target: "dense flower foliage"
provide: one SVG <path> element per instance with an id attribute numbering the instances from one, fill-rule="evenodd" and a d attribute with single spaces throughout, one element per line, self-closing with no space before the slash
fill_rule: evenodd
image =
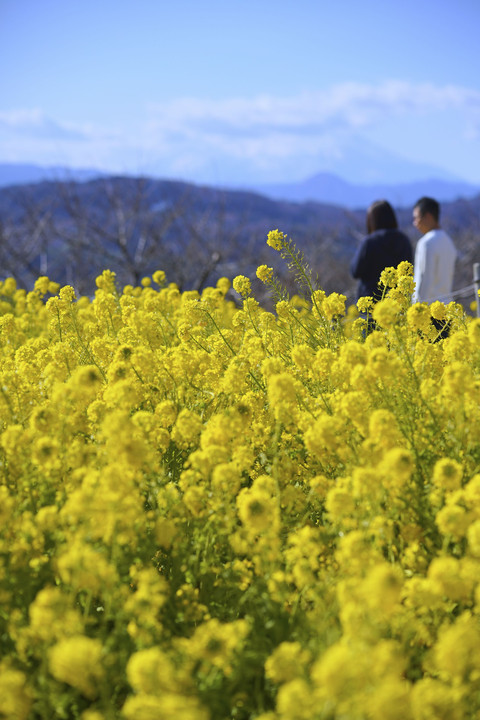
<path id="1" fill-rule="evenodd" d="M 276 299 L 275 314 L 262 309 L 252 295 L 250 280 L 242 275 L 232 280 L 240 305 L 226 298 L 231 283 L 224 278 L 202 292 L 181 292 L 158 271 L 140 285 L 117 290 L 112 272 L 100 275 L 94 297 L 75 297 L 75 291 L 40 277 L 31 292 L 20 291 L 11 277 L 0 284 L 0 482 L 1 606 L 0 717 L 24 720 L 44 718 L 202 720 L 472 720 L 480 714 L 480 320 L 467 316 L 458 304 L 411 305 L 412 269 L 407 262 L 383 272 L 384 298 L 375 305 L 368 297 L 346 310 L 344 297 L 317 289 L 289 238 L 274 230 L 267 243 L 290 264 L 301 286 L 298 297 L 288 298 L 267 265 L 257 271 Z"/>

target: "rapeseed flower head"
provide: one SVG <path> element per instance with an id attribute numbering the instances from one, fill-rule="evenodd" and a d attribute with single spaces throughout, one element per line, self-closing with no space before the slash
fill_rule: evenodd
<path id="1" fill-rule="evenodd" d="M 203 425 L 200 417 L 192 411 L 185 408 L 178 414 L 172 431 L 172 439 L 181 447 L 188 447 L 197 443 Z"/>
<path id="2" fill-rule="evenodd" d="M 199 661 L 206 672 L 213 666 L 217 668 L 227 675 L 231 674 L 232 664 L 236 653 L 240 652 L 245 639 L 249 632 L 249 626 L 246 620 L 239 620 L 229 623 L 221 623 L 218 619 L 214 618 L 205 622 L 198 627 L 191 638 L 179 641 L 179 645 L 185 649 L 190 657 Z"/>
<path id="3" fill-rule="evenodd" d="M 369 435 L 372 442 L 386 449 L 397 447 L 402 445 L 402 436 L 397 425 L 397 421 L 395 415 L 389 410 L 381 408 L 372 411 L 369 420 Z"/>
<path id="4" fill-rule="evenodd" d="M 49 291 L 50 285 L 50 279 L 46 276 L 41 276 L 36 279 L 34 285 L 34 289 L 42 295 L 46 295 Z"/>
<path id="5" fill-rule="evenodd" d="M 283 720 L 307 720 L 313 717 L 317 704 L 316 700 L 307 681 L 301 678 L 297 678 L 282 685 L 278 691 L 277 702 L 277 712 L 279 717 Z"/>
<path id="6" fill-rule="evenodd" d="M 251 487 L 242 489 L 238 495 L 236 501 L 239 517 L 245 527 L 250 533 L 255 534 L 271 531 L 276 532 L 279 522 L 279 504 L 277 499 L 272 493 L 269 487 L 263 483 L 263 477 L 261 476 L 255 480 Z"/>
<path id="7" fill-rule="evenodd" d="M 11 277 L 7 277 L 2 283 L 0 287 L 2 295 L 10 296 L 14 295 L 17 289 L 17 283 L 15 279 Z"/>
<path id="8" fill-rule="evenodd" d="M 387 678 L 376 686 L 374 692 L 372 692 L 368 699 L 368 709 L 369 715 L 372 720 L 413 720 L 411 708 L 411 684 L 403 678 L 394 677 Z"/>
<path id="9" fill-rule="evenodd" d="M 40 640 L 49 644 L 55 640 L 65 636 L 81 634 L 84 630 L 84 624 L 78 610 L 70 606 L 69 599 L 58 587 L 47 587 L 40 590 L 29 608 L 29 615 L 30 619 L 29 634 L 31 638 Z"/>
<path id="10" fill-rule="evenodd" d="M 469 339 L 473 346 L 477 348 L 480 346 L 480 318 L 474 318 L 469 322 L 467 330 Z"/>
<path id="11" fill-rule="evenodd" d="M 114 587 L 118 580 L 116 570 L 101 553 L 97 552 L 86 543 L 77 541 L 71 544 L 57 560 L 59 576 L 66 585 L 71 586 L 77 591 L 87 590 L 96 595 L 100 595 L 104 591 Z"/>
<path id="12" fill-rule="evenodd" d="M 384 269 L 381 273 L 380 278 L 380 284 L 384 286 L 385 288 L 390 287 L 395 287 L 397 283 L 398 279 L 398 272 L 396 268 L 392 267 L 389 267 Z"/>
<path id="13" fill-rule="evenodd" d="M 256 276 L 264 283 L 268 283 L 272 281 L 274 273 L 272 268 L 265 265 L 262 265 L 257 268 L 256 272 Z"/>
<path id="14" fill-rule="evenodd" d="M 460 505 L 449 499 L 445 505 L 438 512 L 435 518 L 435 522 L 440 531 L 446 536 L 450 536 L 457 540 L 464 538 L 471 523 L 473 514 Z"/>
<path id="15" fill-rule="evenodd" d="M 427 332 L 430 327 L 431 321 L 431 314 L 429 306 L 425 303 L 416 303 L 407 309 L 407 325 L 413 330 L 418 331 Z"/>
<path id="16" fill-rule="evenodd" d="M 412 707 L 414 720 L 456 720 L 462 720 L 465 716 L 461 704 L 461 689 L 452 687 L 444 683 L 440 680 L 429 677 L 424 677 L 415 683 L 412 689 Z"/>
<path id="17" fill-rule="evenodd" d="M 234 278 L 233 283 L 233 289 L 240 295 L 245 298 L 249 296 L 251 292 L 251 285 L 250 280 L 246 277 L 242 275 L 239 275 Z"/>
<path id="18" fill-rule="evenodd" d="M 152 278 L 155 283 L 161 287 L 165 284 L 166 280 L 166 276 L 165 272 L 161 270 L 158 270 L 153 273 Z"/>
<path id="19" fill-rule="evenodd" d="M 320 416 L 312 423 L 309 426 L 304 433 L 304 439 L 305 445 L 309 452 L 320 460 L 328 462 L 336 455 L 343 458 L 348 456 L 349 452 L 349 448 L 347 444 L 348 439 L 346 426 L 343 420 L 338 416 L 332 416 L 325 414 Z"/>
<path id="20" fill-rule="evenodd" d="M 448 458 L 441 458 L 435 463 L 432 480 L 436 487 L 446 491 L 451 491 L 459 489 L 463 474 L 463 467 L 456 460 Z"/>
<path id="21" fill-rule="evenodd" d="M 467 532 L 467 536 L 469 549 L 472 555 L 480 559 L 480 520 L 477 519 L 468 526 Z"/>
<path id="22" fill-rule="evenodd" d="M 296 678 L 304 672 L 307 664 L 311 658 L 310 652 L 304 649 L 299 642 L 282 642 L 274 651 L 265 662 L 265 673 L 267 677 L 277 684 L 288 682 Z"/>
<path id="23" fill-rule="evenodd" d="M 362 313 L 371 313 L 372 310 L 375 304 L 374 298 L 370 296 L 366 296 L 358 299 L 357 304 L 358 311 Z"/>
<path id="24" fill-rule="evenodd" d="M 270 375 L 268 382 L 268 397 L 271 408 L 272 407 L 276 420 L 287 425 L 295 421 L 297 406 L 297 394 L 299 390 L 298 384 L 295 380 L 289 373 L 284 372 Z"/>
<path id="25" fill-rule="evenodd" d="M 310 346 L 304 343 L 293 346 L 291 353 L 293 363 L 303 370 L 308 370 L 311 366 L 315 355 L 313 350 Z"/>
<path id="26" fill-rule="evenodd" d="M 403 575 L 399 567 L 391 565 L 387 563 L 379 563 L 370 570 L 363 584 L 363 590 L 367 604 L 376 614 L 382 618 L 390 616 L 398 606 L 401 599 L 401 595 L 403 584 Z"/>
<path id="27" fill-rule="evenodd" d="M 430 311 L 432 318 L 439 321 L 443 321 L 445 319 L 446 311 L 445 304 L 439 301 L 434 301 L 430 306 Z"/>
<path id="28" fill-rule="evenodd" d="M 473 681 L 475 685 L 478 684 L 480 667 L 480 628 L 478 618 L 467 611 L 460 615 L 453 624 L 441 629 L 438 639 L 433 649 L 433 663 L 442 680 L 458 685 L 463 682 Z"/>
<path id="29" fill-rule="evenodd" d="M 277 229 L 273 231 L 269 231 L 267 237 L 267 245 L 280 252 L 285 241 L 285 236 L 282 232 Z"/>
<path id="30" fill-rule="evenodd" d="M 96 278 L 96 282 L 97 288 L 104 290 L 111 293 L 116 293 L 115 280 L 116 274 L 109 270 L 104 270 L 101 275 Z"/>
<path id="31" fill-rule="evenodd" d="M 136 693 L 144 693 L 150 695 L 157 695 L 167 691 L 178 690 L 178 685 L 174 665 L 167 654 L 158 646 L 153 647 L 141 650 L 131 655 L 128 661 L 126 671 L 128 680 L 131 686 Z"/>
<path id="32" fill-rule="evenodd" d="M 321 306 L 322 311 L 326 319 L 329 320 L 337 316 L 343 316 L 345 313 L 345 308 L 346 296 L 336 293 L 332 293 L 323 299 Z"/>
<path id="33" fill-rule="evenodd" d="M 99 695 L 99 684 L 102 680 L 105 673 L 103 665 L 103 647 L 99 640 L 80 635 L 76 635 L 61 640 L 50 649 L 48 656 L 49 667 L 52 674 L 56 679 L 69 685 L 78 690 L 88 698 L 93 699 Z"/>
<path id="34" fill-rule="evenodd" d="M 156 695 L 142 694 L 128 697 L 122 708 L 122 715 L 129 720 L 153 720 L 157 718 L 162 718 L 162 720 L 210 720 L 210 715 L 207 708 L 202 707 L 200 700 L 196 697 L 184 693 L 164 692 L 161 696 Z"/>
<path id="35" fill-rule="evenodd" d="M 60 300 L 68 303 L 72 303 L 76 298 L 75 291 L 73 287 L 69 285 L 61 287 L 59 294 Z"/>
<path id="36" fill-rule="evenodd" d="M 216 286 L 220 291 L 223 295 L 226 295 L 231 286 L 231 281 L 226 277 L 222 277 L 217 281 Z"/>
<path id="37" fill-rule="evenodd" d="M 460 361 L 453 361 L 444 369 L 444 381 L 443 385 L 445 394 L 460 397 L 464 395 L 472 384 L 472 375 L 471 368 L 467 363 Z"/>
<path id="38" fill-rule="evenodd" d="M 322 694 L 326 699 L 335 704 L 339 704 L 343 711 L 347 710 L 349 701 L 354 705 L 357 694 L 362 690 L 369 681 L 371 669 L 365 655 L 360 648 L 348 643 L 340 641 L 329 647 L 319 660 L 315 663 L 312 669 L 312 678 L 316 686 L 322 688 Z"/>
<path id="39" fill-rule="evenodd" d="M 349 516 L 354 513 L 355 507 L 355 502 L 350 490 L 348 487 L 337 486 L 330 489 L 326 498 L 325 507 L 330 517 L 331 522 L 341 521 L 344 518 Z"/>
<path id="40" fill-rule="evenodd" d="M 376 304 L 373 309 L 372 316 L 376 323 L 381 327 L 386 329 L 391 328 L 395 325 L 398 319 L 401 308 L 397 301 L 387 297 Z"/>
<path id="41" fill-rule="evenodd" d="M 442 556 L 433 559 L 428 569 L 427 577 L 436 588 L 437 593 L 446 597 L 451 600 L 458 601 L 465 600 L 471 596 L 473 588 L 470 580 L 461 574 L 461 565 L 457 558 L 446 556 Z"/>
<path id="42" fill-rule="evenodd" d="M 408 261 L 401 261 L 397 267 L 397 277 L 399 281 L 403 277 L 413 277 L 414 271 L 413 264 Z"/>
<path id="43" fill-rule="evenodd" d="M 10 666 L 4 661 L 0 665 L 0 682 L 1 712 L 4 717 L 13 720 L 27 720 L 30 714 L 33 700 L 32 695 L 27 684 L 27 679 L 24 673 Z"/>

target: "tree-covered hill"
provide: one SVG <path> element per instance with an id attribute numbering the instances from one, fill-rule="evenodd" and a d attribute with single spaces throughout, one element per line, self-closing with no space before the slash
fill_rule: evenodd
<path id="1" fill-rule="evenodd" d="M 198 288 L 213 283 L 221 276 L 233 277 L 238 273 L 254 275 L 258 264 L 276 264 L 275 254 L 265 244 L 266 234 L 277 227 L 292 237 L 326 290 L 344 292 L 350 300 L 354 295 L 355 283 L 349 275 L 349 261 L 364 231 L 365 209 L 352 210 L 336 205 L 275 201 L 257 193 L 228 190 L 174 181 L 126 177 L 107 177 L 84 182 L 44 182 L 0 188 L 0 264 L 2 276 L 13 275 L 22 286 L 30 286 L 38 275 L 48 275 L 57 282 L 73 284 L 79 293 L 90 291 L 93 279 L 106 267 L 116 272 L 119 285 L 135 284 L 158 269 L 164 270 L 169 281 L 177 283 L 181 289 Z M 461 255 L 458 265 L 456 287 L 463 287 L 472 283 L 472 264 L 480 260 L 480 200 L 479 196 L 471 200 L 461 200 L 442 205 L 442 224 L 453 236 Z M 411 208 L 396 208 L 400 226 L 415 242 L 417 238 L 411 224 Z"/>

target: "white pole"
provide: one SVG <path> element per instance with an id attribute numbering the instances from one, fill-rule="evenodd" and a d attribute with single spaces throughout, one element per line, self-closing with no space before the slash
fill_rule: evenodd
<path id="1" fill-rule="evenodd" d="M 473 275 L 475 291 L 476 307 L 477 313 L 477 317 L 480 317 L 480 298 L 479 294 L 480 286 L 480 263 L 474 263 L 473 268 Z"/>

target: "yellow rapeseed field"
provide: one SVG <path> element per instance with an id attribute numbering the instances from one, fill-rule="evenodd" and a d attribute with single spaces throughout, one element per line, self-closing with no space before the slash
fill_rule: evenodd
<path id="1" fill-rule="evenodd" d="M 106 270 L 98 279 L 94 297 L 75 297 L 74 289 L 41 276 L 30 293 L 19 289 L 11 277 L 0 284 L 0 612 L 0 718 L 11 720 L 230 720 L 473 720 L 480 715 L 480 323 L 455 303 L 411 306 L 412 268 L 408 263 L 383 271 L 384 297 L 376 306 L 368 297 L 346 310 L 343 295 L 327 295 L 314 285 L 290 239 L 273 230 L 267 241 L 291 266 L 300 284 L 299 295 L 289 299 L 267 265 L 256 271 L 276 300 L 275 313 L 263 309 L 252 295 L 249 277 L 233 278 L 239 304 L 225 298 L 231 283 L 224 278 L 202 292 L 180 292 L 159 270 L 137 287 L 116 288 L 114 274 Z M 439 339 L 441 324 L 449 328 L 448 337 Z"/>

